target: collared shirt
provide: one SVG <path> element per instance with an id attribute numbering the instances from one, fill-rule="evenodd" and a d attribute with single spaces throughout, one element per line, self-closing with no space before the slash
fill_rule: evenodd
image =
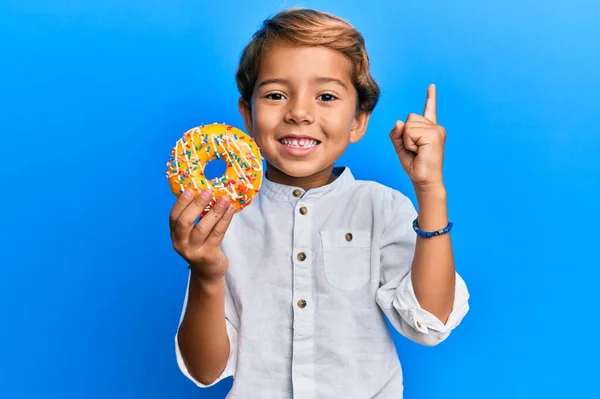
<path id="1" fill-rule="evenodd" d="M 222 247 L 230 262 L 226 277 L 225 315 L 231 351 L 225 370 L 212 385 L 203 385 L 188 373 L 175 336 L 176 358 L 182 373 L 200 387 L 212 386 L 226 377 L 234 376 L 233 385 L 227 398 L 323 399 L 328 398 L 386 399 L 402 397 L 403 385 L 402 370 L 392 337 L 385 321 L 385 315 L 399 334 L 413 341 L 430 347 L 444 341 L 467 313 L 469 293 L 463 280 L 457 273 L 454 308 L 446 324 L 419 306 L 411 281 L 411 267 L 417 238 L 411 223 L 417 215 L 411 200 L 398 191 L 374 182 L 356 180 L 348 168 L 334 168 L 338 177 L 330 184 L 311 190 L 277 184 L 264 177 L 260 193 L 247 208 L 235 215 L 223 240 Z M 181 316 L 182 320 L 187 300 L 186 293 Z"/>

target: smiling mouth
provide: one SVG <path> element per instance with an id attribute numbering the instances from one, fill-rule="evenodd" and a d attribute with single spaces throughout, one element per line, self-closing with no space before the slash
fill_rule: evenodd
<path id="1" fill-rule="evenodd" d="M 280 143 L 288 147 L 295 148 L 312 148 L 320 144 L 320 141 L 314 139 L 306 138 L 296 138 L 284 137 L 279 140 Z"/>

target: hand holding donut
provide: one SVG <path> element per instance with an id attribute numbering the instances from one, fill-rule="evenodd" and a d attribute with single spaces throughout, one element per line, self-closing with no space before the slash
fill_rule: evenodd
<path id="1" fill-rule="evenodd" d="M 433 186 L 443 186 L 442 169 L 446 132 L 444 128 L 437 124 L 436 107 L 436 89 L 434 84 L 428 86 L 426 103 L 423 115 L 410 113 L 405 122 L 397 121 L 390 134 L 391 139 L 402 166 L 418 191 Z"/>
<path id="2" fill-rule="evenodd" d="M 169 222 L 173 246 L 176 252 L 182 256 L 188 263 L 190 268 L 201 279 L 208 282 L 215 282 L 223 278 L 229 266 L 228 260 L 220 245 L 235 212 L 235 208 L 225 196 L 221 197 L 201 219 L 196 225 L 195 220 L 201 215 L 213 197 L 212 190 L 206 189 L 194 198 L 193 190 L 187 190 L 179 196 L 170 213 Z"/>

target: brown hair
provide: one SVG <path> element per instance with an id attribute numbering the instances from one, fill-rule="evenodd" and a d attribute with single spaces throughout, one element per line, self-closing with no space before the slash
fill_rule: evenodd
<path id="1" fill-rule="evenodd" d="M 309 9 L 297 8 L 292 8 L 278 13 L 271 18 L 265 20 L 262 26 L 252 37 L 250 41 L 243 50 L 236 75 L 238 89 L 243 99 L 250 105 L 260 65 L 261 54 L 267 46 L 278 41 L 282 41 L 297 46 L 323 46 L 340 52 L 351 62 L 351 78 L 358 95 L 358 109 L 369 113 L 373 111 L 379 99 L 380 90 L 378 85 L 370 73 L 369 66 L 369 60 L 363 36 L 355 28 L 342 18 L 323 12 Z"/>

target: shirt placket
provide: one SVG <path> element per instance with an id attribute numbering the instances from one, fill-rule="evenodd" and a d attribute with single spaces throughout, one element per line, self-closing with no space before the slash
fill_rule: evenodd
<path id="1" fill-rule="evenodd" d="M 303 198 L 301 189 L 295 189 L 292 194 L 297 200 L 294 209 L 293 240 L 292 254 L 293 272 L 293 341 L 292 372 L 293 398 L 307 399 L 315 397 L 315 386 L 314 359 L 315 359 L 313 338 L 314 322 L 314 303 L 312 293 L 312 267 L 314 260 L 314 254 L 311 237 L 311 224 L 314 207 Z"/>

